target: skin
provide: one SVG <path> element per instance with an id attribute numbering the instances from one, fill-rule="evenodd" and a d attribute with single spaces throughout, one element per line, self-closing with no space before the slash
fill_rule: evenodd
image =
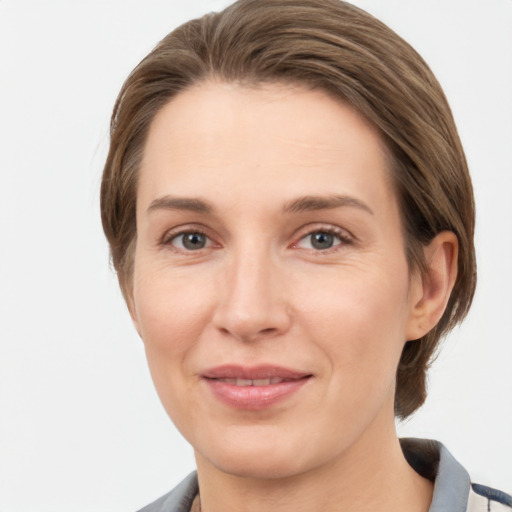
<path id="1" fill-rule="evenodd" d="M 407 268 L 400 215 L 388 172 L 386 149 L 377 131 L 353 109 L 321 92 L 277 84 L 249 88 L 210 81 L 193 87 L 178 95 L 157 114 L 151 126 L 140 171 L 137 201 L 137 239 L 129 307 L 135 325 L 144 342 L 150 370 L 160 399 L 172 420 L 195 450 L 203 510 L 210 512 L 236 510 L 358 510 L 428 510 L 433 486 L 408 467 L 397 442 L 393 411 L 396 369 L 405 341 L 419 338 L 434 326 L 442 314 L 455 279 L 457 244 L 454 234 L 443 232 L 425 249 L 430 273 L 422 278 Z M 233 363 L 242 365 L 271 364 L 303 371 L 313 375 L 300 390 L 270 408 L 255 411 L 235 409 L 216 399 L 200 375 L 208 368 Z M 183 233 L 204 233 L 204 248 L 191 249 L 184 245 Z M 314 233 L 332 233 L 332 247 L 320 250 L 312 244 Z M 342 196 L 345 200 L 333 208 L 303 200 L 305 196 L 326 199 Z"/>

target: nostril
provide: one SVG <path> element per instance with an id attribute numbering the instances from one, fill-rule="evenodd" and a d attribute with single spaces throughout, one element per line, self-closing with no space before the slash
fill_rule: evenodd
<path id="1" fill-rule="evenodd" d="M 233 291 L 223 296 L 217 305 L 213 315 L 212 322 L 218 333 L 224 337 L 232 336 L 242 341 L 254 341 L 265 338 L 272 338 L 287 331 L 290 325 L 291 318 L 286 303 L 281 303 L 274 298 L 268 289 L 258 291 L 253 294 L 245 291 L 240 287 L 233 287 Z"/>
<path id="2" fill-rule="evenodd" d="M 243 341 L 251 342 L 259 339 L 268 338 L 273 336 L 279 332 L 279 329 L 274 327 L 265 328 L 258 331 L 250 332 L 242 332 L 242 329 L 235 329 L 231 330 L 226 327 L 219 327 L 220 333 L 225 336 L 231 336 L 233 335 Z"/>

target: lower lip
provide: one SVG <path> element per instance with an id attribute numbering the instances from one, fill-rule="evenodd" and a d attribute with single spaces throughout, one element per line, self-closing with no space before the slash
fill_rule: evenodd
<path id="1" fill-rule="evenodd" d="M 239 386 L 213 379 L 203 379 L 207 384 L 217 399 L 226 404 L 235 408 L 250 410 L 257 410 L 266 409 L 286 399 L 298 391 L 303 385 L 309 381 L 309 377 L 263 386 Z"/>

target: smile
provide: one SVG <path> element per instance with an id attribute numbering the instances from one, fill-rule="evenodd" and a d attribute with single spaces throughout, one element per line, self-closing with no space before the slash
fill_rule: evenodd
<path id="1" fill-rule="evenodd" d="M 285 368 L 272 366 L 262 366 L 250 368 L 238 366 L 221 366 L 206 371 L 202 376 L 203 380 L 210 390 L 215 398 L 225 405 L 238 409 L 253 410 L 267 409 L 286 400 L 299 391 L 314 376 L 306 373 Z"/>
<path id="2" fill-rule="evenodd" d="M 224 382 L 228 384 L 239 386 L 266 386 L 278 384 L 287 380 L 277 377 L 271 377 L 273 378 L 259 379 L 228 378 L 222 379 L 214 379 L 220 382 Z"/>

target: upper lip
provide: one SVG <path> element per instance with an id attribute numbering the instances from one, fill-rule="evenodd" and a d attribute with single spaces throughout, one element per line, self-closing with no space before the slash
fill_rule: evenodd
<path id="1" fill-rule="evenodd" d="M 310 376 L 310 373 L 283 367 L 271 365 L 260 365 L 251 367 L 238 365 L 223 365 L 208 369 L 201 374 L 203 378 L 214 379 L 249 379 L 253 380 L 258 379 L 267 379 L 275 377 L 290 380 L 295 380 Z"/>

